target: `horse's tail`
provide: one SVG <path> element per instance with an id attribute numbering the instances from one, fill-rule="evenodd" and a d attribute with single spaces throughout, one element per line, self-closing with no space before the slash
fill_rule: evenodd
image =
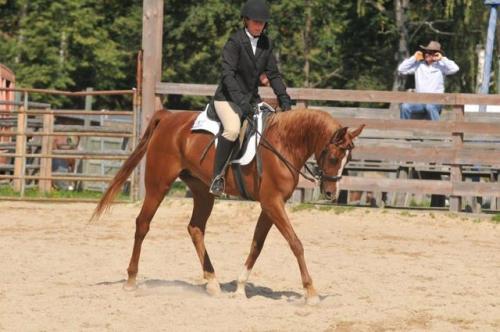
<path id="1" fill-rule="evenodd" d="M 113 200 L 120 190 L 122 186 L 143 157 L 147 150 L 148 144 L 157 125 L 164 116 L 171 113 L 164 110 L 160 110 L 153 114 L 153 116 L 149 123 L 147 128 L 139 143 L 114 177 L 111 183 L 102 197 L 95 209 L 90 220 L 97 220 L 110 206 Z"/>

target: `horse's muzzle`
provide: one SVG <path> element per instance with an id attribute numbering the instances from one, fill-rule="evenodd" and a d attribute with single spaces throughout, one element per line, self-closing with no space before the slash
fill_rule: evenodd
<path id="1" fill-rule="evenodd" d="M 336 200 L 335 193 L 330 191 L 325 191 L 324 194 L 326 198 L 327 199 L 333 202 L 337 201 Z"/>

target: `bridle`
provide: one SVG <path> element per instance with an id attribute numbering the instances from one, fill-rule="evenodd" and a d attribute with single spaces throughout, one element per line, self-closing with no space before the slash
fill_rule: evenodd
<path id="1" fill-rule="evenodd" d="M 338 145 L 339 141 L 334 141 L 334 138 L 337 132 L 337 131 L 333 134 L 332 138 L 322 151 L 317 161 L 317 165 L 313 171 L 309 170 L 306 164 L 306 169 L 313 175 L 315 179 L 321 182 L 328 181 L 332 182 L 336 182 L 342 179 L 342 174 L 338 175 L 333 175 L 335 176 L 325 174 L 323 170 L 327 155 L 328 151 L 329 144 L 334 144 L 336 147 L 345 151 L 346 155 L 340 162 L 345 158 L 349 158 L 351 151 L 354 147 L 354 143 L 350 143 L 347 148 L 342 148 Z"/>
<path id="2" fill-rule="evenodd" d="M 326 147 L 322 152 L 320 156 L 317 161 L 317 165 L 314 170 L 314 177 L 318 180 L 322 182 L 325 181 L 329 181 L 334 182 L 339 181 L 342 177 L 342 175 L 336 175 L 334 176 L 325 174 L 323 170 L 323 165 L 325 161 L 326 157 L 327 149 Z M 349 153 L 349 150 L 346 150 L 346 153 Z"/>
<path id="3" fill-rule="evenodd" d="M 316 165 L 313 170 L 306 163 L 304 166 L 309 174 L 307 174 L 302 171 L 298 169 L 293 165 L 278 151 L 272 145 L 261 133 L 257 131 L 257 132 L 261 137 L 262 141 L 262 145 L 270 150 L 282 161 L 286 164 L 288 168 L 293 170 L 308 180 L 315 183 L 318 181 L 321 183 L 325 181 L 335 182 L 339 181 L 342 177 L 342 175 L 336 175 L 334 176 L 325 174 L 323 170 L 323 165 L 325 161 L 328 150 L 329 145 L 334 144 L 338 149 L 343 149 L 339 147 L 340 140 L 336 139 L 337 132 L 343 128 L 340 128 L 336 131 L 335 131 L 328 143 L 321 152 Z M 354 147 L 354 143 L 350 143 L 348 147 L 344 149 L 348 155 Z"/>

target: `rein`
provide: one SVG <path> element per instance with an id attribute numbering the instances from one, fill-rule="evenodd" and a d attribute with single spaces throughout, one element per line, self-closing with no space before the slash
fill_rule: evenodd
<path id="1" fill-rule="evenodd" d="M 267 148 L 272 152 L 282 161 L 286 164 L 288 168 L 293 170 L 304 177 L 306 179 L 312 182 L 315 182 L 320 179 L 315 175 L 313 171 L 311 171 L 307 164 L 304 165 L 306 169 L 309 173 L 311 175 L 309 175 L 298 169 L 290 162 L 277 150 L 272 145 L 261 133 L 256 130 L 257 134 L 259 134 L 265 145 L 262 145 Z"/>
<path id="2" fill-rule="evenodd" d="M 266 143 L 263 146 L 267 148 L 277 156 L 280 160 L 286 164 L 288 168 L 303 176 L 307 180 L 314 183 L 317 181 L 337 181 L 341 179 L 343 175 L 337 176 L 333 176 L 325 175 L 320 167 L 316 167 L 315 170 L 311 170 L 309 166 L 305 162 L 304 166 L 309 174 L 305 173 L 299 169 L 298 169 L 279 152 L 258 130 L 251 121 L 248 121 L 258 135 L 261 137 L 263 143 Z M 323 158 L 327 150 L 326 146 L 322 152 L 318 161 L 318 165 L 322 165 Z"/>

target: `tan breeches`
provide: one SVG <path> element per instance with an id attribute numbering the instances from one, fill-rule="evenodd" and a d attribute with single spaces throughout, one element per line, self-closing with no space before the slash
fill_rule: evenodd
<path id="1" fill-rule="evenodd" d="M 218 116 L 222 123 L 223 127 L 223 131 L 222 136 L 228 140 L 234 142 L 238 138 L 241 125 L 239 116 L 233 109 L 230 103 L 226 101 L 214 101 L 215 110 Z"/>

